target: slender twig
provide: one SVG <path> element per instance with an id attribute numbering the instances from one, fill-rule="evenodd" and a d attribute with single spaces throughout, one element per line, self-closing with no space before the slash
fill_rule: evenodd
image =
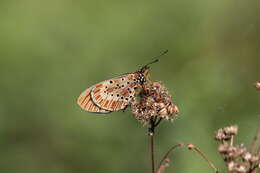
<path id="1" fill-rule="evenodd" d="M 150 155 L 151 159 L 152 173 L 155 173 L 155 166 L 154 151 L 154 142 L 155 128 L 158 126 L 162 119 L 160 118 L 157 122 L 157 117 L 153 118 L 153 116 L 150 120 L 149 125 L 148 134 L 150 138 Z"/>
<path id="2" fill-rule="evenodd" d="M 154 135 L 150 135 L 150 142 L 151 156 L 152 171 L 152 173 L 154 173 L 155 169 L 154 153 Z"/>
<path id="3" fill-rule="evenodd" d="M 259 165 L 258 164 L 254 166 L 249 172 L 249 173 L 253 172 L 251 173 L 256 173 L 257 169 L 258 167 L 259 169 Z"/>
<path id="4" fill-rule="evenodd" d="M 214 164 L 213 165 L 212 161 L 210 161 L 202 151 L 198 148 L 191 144 L 188 144 L 187 148 L 188 146 L 188 149 L 193 150 L 194 150 L 200 155 L 203 157 L 205 161 L 207 161 L 210 166 L 214 169 L 216 173 L 218 173 L 218 171 Z"/>
<path id="5" fill-rule="evenodd" d="M 154 123 L 155 125 L 158 117 L 156 116 L 153 118 Z"/>
<path id="6" fill-rule="evenodd" d="M 251 169 L 252 171 L 252 173 L 256 173 L 258 167 L 259 169 L 260 167 L 260 161 Z M 256 155 L 259 156 L 260 156 L 260 145 L 256 151 Z"/>
<path id="7" fill-rule="evenodd" d="M 156 173 L 164 173 L 165 169 L 169 166 L 170 160 L 171 159 L 166 158 L 164 161 L 156 171 Z"/>
<path id="8" fill-rule="evenodd" d="M 255 153 L 256 152 L 257 142 L 257 141 L 260 137 L 260 124 L 256 132 L 256 134 L 253 139 L 251 146 L 251 153 Z"/>
<path id="9" fill-rule="evenodd" d="M 256 134 L 253 139 L 251 146 L 251 153 L 254 153 L 256 155 L 260 155 L 260 146 L 257 150 L 257 141 L 260 137 L 260 126 L 259 126 L 256 132 Z M 250 172 L 255 173 L 256 173 L 257 168 L 259 168 L 259 165 L 258 164 L 256 165 L 255 166 L 251 168 Z"/>
<path id="10" fill-rule="evenodd" d="M 155 127 L 157 127 L 161 121 L 163 119 L 161 118 L 155 123 Z"/>
<path id="11" fill-rule="evenodd" d="M 234 136 L 232 134 L 230 142 L 230 146 L 233 146 Z"/>
<path id="12" fill-rule="evenodd" d="M 154 137 L 155 127 L 155 123 L 153 118 L 151 118 L 150 121 L 150 125 L 149 129 L 148 134 L 150 138 L 150 152 L 151 156 L 150 154 L 151 159 L 152 173 L 156 172 L 155 171 L 155 167 L 154 154 Z"/>
<path id="13" fill-rule="evenodd" d="M 158 168 L 159 168 L 168 157 L 171 152 L 177 148 L 186 145 L 184 143 L 181 143 L 177 144 L 170 148 L 163 157 L 160 162 Z"/>
<path id="14" fill-rule="evenodd" d="M 218 171 L 216 167 L 214 165 L 206 156 L 202 151 L 193 145 L 191 144 L 180 143 L 178 144 L 177 144 L 170 148 L 167 153 L 163 156 L 162 160 L 161 160 L 157 170 L 160 168 L 160 167 L 168 157 L 170 153 L 174 151 L 175 149 L 179 147 L 186 146 L 188 149 L 196 151 L 200 156 L 202 156 L 205 161 L 207 161 L 207 162 L 210 166 L 211 167 L 213 168 L 216 173 L 218 173 Z"/>

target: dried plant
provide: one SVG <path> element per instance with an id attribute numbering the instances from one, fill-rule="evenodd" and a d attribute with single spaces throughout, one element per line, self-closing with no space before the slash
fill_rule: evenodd
<path id="1" fill-rule="evenodd" d="M 209 164 L 210 166 L 214 168 L 215 172 L 217 172 L 217 170 L 213 164 L 203 153 L 203 152 L 193 145 L 189 144 L 181 143 L 174 146 L 166 153 L 159 164 L 159 166 L 155 170 L 154 147 L 154 137 L 155 129 L 159 124 L 162 120 L 171 121 L 176 117 L 179 112 L 178 107 L 172 102 L 172 98 L 169 94 L 167 90 L 162 83 L 158 82 L 150 82 L 143 85 L 143 90 L 140 94 L 140 100 L 133 99 L 131 106 L 132 112 L 135 118 L 139 121 L 144 125 L 148 125 L 149 127 L 148 134 L 150 138 L 150 149 L 151 157 L 152 173 L 163 173 L 170 163 L 169 154 L 174 150 L 179 147 L 186 146 L 189 150 L 193 150 L 200 154 Z"/>
<path id="2" fill-rule="evenodd" d="M 154 137 L 155 129 L 159 124 L 162 120 L 173 120 L 173 119 L 179 112 L 179 110 L 177 106 L 173 104 L 171 94 L 170 96 L 167 90 L 163 85 L 162 83 L 158 82 L 150 82 L 143 85 L 143 89 L 141 93 L 140 94 L 140 98 L 139 100 L 135 99 L 134 98 L 131 104 L 131 109 L 133 114 L 135 118 L 143 124 L 149 126 L 148 133 L 148 134 L 150 138 L 150 149 L 151 157 L 152 171 L 153 173 L 155 172 L 154 149 Z M 165 168 L 160 169 L 164 171 Z M 166 167 L 166 163 L 165 166 L 163 167 Z"/>
<path id="3" fill-rule="evenodd" d="M 157 118 L 165 120 L 173 120 L 173 119 L 179 112 L 179 110 L 177 106 L 173 104 L 172 99 L 167 90 L 160 82 L 150 82 L 152 83 L 148 83 L 143 86 L 143 92 L 140 93 L 140 101 L 137 101 L 137 99 L 133 100 L 131 107 L 132 108 L 132 112 L 136 119 L 140 121 L 141 123 L 145 124 L 149 124 L 150 120 L 154 118 L 154 119 Z"/>
<path id="4" fill-rule="evenodd" d="M 220 153 L 224 160 L 226 164 L 229 171 L 233 173 L 255 173 L 257 168 L 260 168 L 260 145 L 258 150 L 256 150 L 256 145 L 257 141 L 260 136 L 260 126 L 252 142 L 251 149 L 249 152 L 247 149 L 243 144 L 235 145 L 233 144 L 234 136 L 236 136 L 238 132 L 238 126 L 234 125 L 232 125 L 218 130 L 215 135 L 215 140 L 219 141 L 220 143 L 219 147 L 218 148 L 218 152 Z"/>

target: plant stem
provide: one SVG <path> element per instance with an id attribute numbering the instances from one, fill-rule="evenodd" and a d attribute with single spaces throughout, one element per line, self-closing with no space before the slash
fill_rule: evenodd
<path id="1" fill-rule="evenodd" d="M 153 118 L 151 118 L 150 121 L 150 125 L 149 129 L 148 134 L 150 138 L 150 152 L 151 156 L 150 154 L 151 159 L 152 173 L 155 173 L 155 168 L 154 153 L 154 138 L 155 126 L 155 122 Z"/>
<path id="2" fill-rule="evenodd" d="M 193 150 L 197 152 L 210 166 L 211 167 L 214 169 L 215 173 L 218 173 L 218 171 L 214 164 L 211 162 L 201 150 L 192 144 L 180 143 L 178 144 L 177 144 L 170 148 L 167 152 L 163 157 L 161 161 L 160 162 L 159 166 L 158 167 L 157 169 L 158 171 L 163 164 L 165 160 L 169 157 L 170 153 L 173 152 L 176 148 L 186 146 L 189 150 Z"/>
<path id="3" fill-rule="evenodd" d="M 256 131 L 256 133 L 252 142 L 251 147 L 251 151 L 253 154 L 257 154 L 256 148 L 257 146 L 257 142 L 260 137 L 260 124 L 258 128 Z"/>
<path id="4" fill-rule="evenodd" d="M 157 127 L 161 121 L 163 119 L 161 118 L 155 123 L 155 127 Z"/>

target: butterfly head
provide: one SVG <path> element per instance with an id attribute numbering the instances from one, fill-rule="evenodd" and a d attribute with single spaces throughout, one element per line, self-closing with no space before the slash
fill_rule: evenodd
<path id="1" fill-rule="evenodd" d="M 160 56 L 155 57 L 155 60 L 149 63 L 144 66 L 137 72 L 138 74 L 138 79 L 137 77 L 138 82 L 142 85 L 146 82 L 150 82 L 151 81 L 149 71 L 150 67 L 148 66 L 159 61 L 159 57 L 160 57 L 167 53 L 169 51 L 167 50 L 166 50 L 159 55 Z"/>
<path id="2" fill-rule="evenodd" d="M 145 66 L 143 67 L 137 72 L 138 74 L 137 80 L 139 84 L 143 85 L 146 81 L 147 82 L 151 81 L 150 76 L 149 70 L 149 66 Z"/>

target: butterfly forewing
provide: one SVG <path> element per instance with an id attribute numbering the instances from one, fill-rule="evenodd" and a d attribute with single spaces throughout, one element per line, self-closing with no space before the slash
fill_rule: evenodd
<path id="1" fill-rule="evenodd" d="M 103 109 L 98 106 L 94 104 L 93 100 L 91 98 L 91 91 L 93 87 L 91 87 L 85 90 L 85 91 L 81 93 L 77 100 L 78 105 L 84 110 L 89 112 L 102 113 L 110 113 L 111 111 Z"/>
<path id="2" fill-rule="evenodd" d="M 98 84 L 93 87 L 91 93 L 91 97 L 94 103 L 95 104 L 102 109 L 110 111 L 117 111 L 123 109 L 127 108 L 126 107 L 130 102 L 134 96 L 135 94 L 135 89 L 139 86 L 136 81 L 136 73 L 130 73 L 108 80 L 104 81 Z"/>

